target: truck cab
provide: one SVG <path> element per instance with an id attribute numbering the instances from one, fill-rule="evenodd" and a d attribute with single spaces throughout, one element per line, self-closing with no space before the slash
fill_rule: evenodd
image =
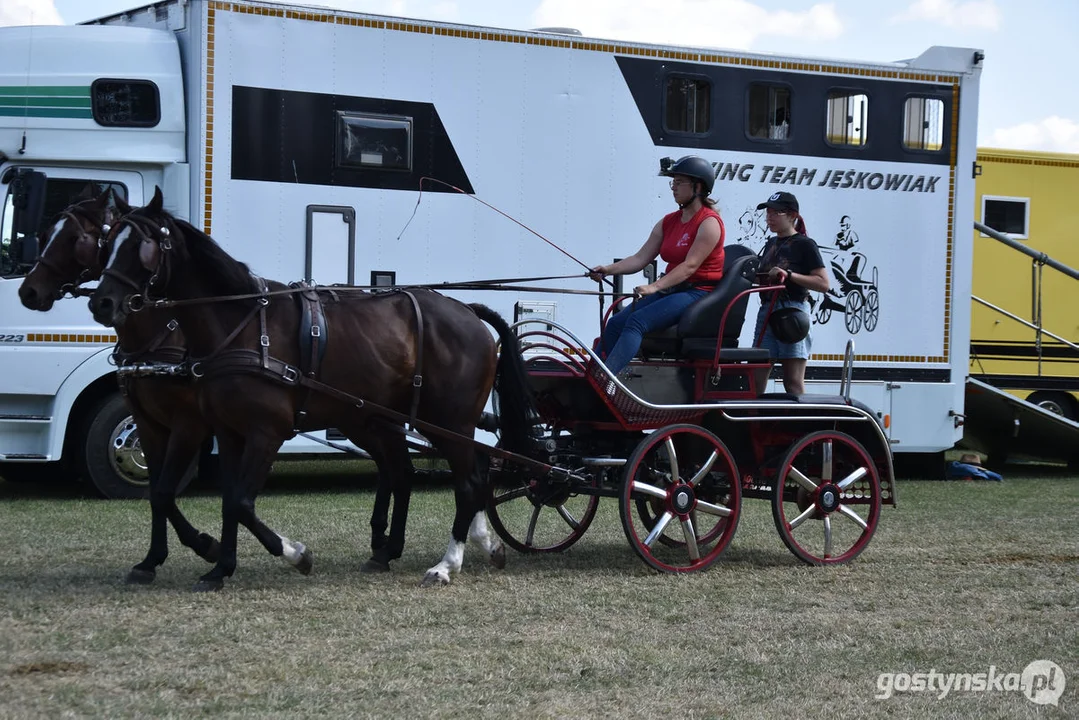
<path id="1" fill-rule="evenodd" d="M 64 299 L 44 313 L 23 307 L 17 294 L 59 212 L 81 195 L 110 190 L 133 206 L 141 205 L 153 187 L 185 174 L 185 118 L 179 53 L 172 33 L 145 29 L 92 26 L 0 27 L 0 43 L 7 51 L 0 73 L 0 305 L 5 310 L 0 316 L 0 478 L 32 481 L 51 474 L 79 474 L 111 497 L 144 495 L 147 475 L 134 427 L 123 403 L 109 359 L 116 334 L 93 323 L 84 300 Z"/>

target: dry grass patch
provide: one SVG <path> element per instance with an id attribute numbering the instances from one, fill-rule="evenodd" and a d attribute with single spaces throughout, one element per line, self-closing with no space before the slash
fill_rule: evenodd
<path id="1" fill-rule="evenodd" d="M 277 484 L 259 502 L 259 512 L 273 527 L 313 548 L 316 572 L 307 578 L 268 556 L 250 535 L 241 535 L 239 571 L 221 594 L 195 595 L 188 588 L 208 566 L 171 539 L 171 556 L 152 587 L 124 587 L 122 577 L 146 550 L 149 511 L 144 503 L 30 497 L 23 488 L 0 487 L 0 717 L 108 716 L 321 717 L 382 716 L 568 717 L 665 715 L 679 717 L 1074 717 L 1079 710 L 1079 588 L 1074 520 L 1079 514 L 1079 482 L 1060 477 L 1014 479 L 1002 484 L 903 483 L 900 509 L 885 508 L 877 536 L 852 565 L 822 570 L 801 565 L 782 547 L 766 503 L 750 500 L 731 548 L 710 572 L 684 577 L 655 574 L 625 544 L 614 501 L 605 501 L 587 537 L 559 557 L 510 555 L 506 571 L 490 570 L 471 549 L 463 572 L 448 589 L 422 590 L 417 582 L 445 549 L 453 499 L 446 490 L 422 489 L 413 498 L 408 547 L 391 575 L 359 575 L 366 553 L 372 493 L 334 480 L 317 493 L 300 494 Z M 1056 661 L 1071 680 L 1059 708 L 1035 706 L 1017 693 L 898 694 L 887 701 L 874 700 L 880 672 L 986 672 L 1018 672 L 1035 658 Z M 217 533 L 219 503 L 209 495 L 184 499 L 181 504 L 196 525 Z"/>

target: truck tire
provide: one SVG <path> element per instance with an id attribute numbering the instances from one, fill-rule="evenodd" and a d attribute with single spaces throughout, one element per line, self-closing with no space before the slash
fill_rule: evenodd
<path id="1" fill-rule="evenodd" d="M 1076 403 L 1073 397 L 1066 392 L 1048 391 L 1037 391 L 1027 397 L 1027 401 L 1049 411 L 1073 421 L 1077 419 Z"/>
<path id="2" fill-rule="evenodd" d="M 97 403 L 86 417 L 79 438 L 83 478 L 91 484 L 102 497 L 110 499 L 145 499 L 149 497 L 149 469 L 143 454 L 136 424 L 122 395 L 115 393 L 107 396 Z M 183 491 L 194 476 L 194 466 L 186 472 L 177 490 L 177 494 Z"/>

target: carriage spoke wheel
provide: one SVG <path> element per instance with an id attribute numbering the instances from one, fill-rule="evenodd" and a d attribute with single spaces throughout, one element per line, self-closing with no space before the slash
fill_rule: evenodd
<path id="1" fill-rule="evenodd" d="M 876 328 L 879 316 L 879 293 L 874 287 L 867 292 L 865 299 L 864 314 L 864 327 L 868 332 L 872 332 Z"/>
<path id="2" fill-rule="evenodd" d="M 741 490 L 733 457 L 725 445 L 712 433 L 697 425 L 679 424 L 657 430 L 643 439 L 627 463 L 620 493 L 620 513 L 625 534 L 635 552 L 653 568 L 667 572 L 690 572 L 703 569 L 714 563 L 730 543 L 737 526 L 741 505 Z"/>
<path id="3" fill-rule="evenodd" d="M 863 297 L 860 292 L 856 290 L 852 290 L 846 297 L 844 313 L 844 317 L 846 328 L 851 334 L 855 334 L 861 329 L 863 318 Z"/>
<path id="4" fill-rule="evenodd" d="M 832 309 L 823 304 L 827 302 L 827 298 L 821 300 L 822 306 L 817 311 L 816 315 L 818 324 L 825 324 L 830 320 L 832 313 Z"/>
<path id="5" fill-rule="evenodd" d="M 773 515 L 779 534 L 790 551 L 803 562 L 814 565 L 840 564 L 851 560 L 865 549 L 876 529 L 881 507 L 880 481 L 876 466 L 863 446 L 851 436 L 835 431 L 818 431 L 802 437 L 790 448 L 781 464 L 773 492 Z"/>
<path id="6" fill-rule="evenodd" d="M 547 553 L 560 552 L 570 547 L 584 535 L 595 516 L 600 498 L 595 495 L 583 495 L 573 492 L 566 481 L 556 481 L 519 475 L 513 477 L 513 482 L 492 483 L 487 509 L 490 525 L 506 544 L 522 553 Z"/>

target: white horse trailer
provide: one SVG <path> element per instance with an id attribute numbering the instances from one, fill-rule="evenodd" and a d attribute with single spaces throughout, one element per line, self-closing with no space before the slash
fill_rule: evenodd
<path id="1" fill-rule="evenodd" d="M 583 273 L 583 267 L 474 199 L 480 198 L 594 266 L 635 251 L 657 219 L 673 208 L 665 180 L 656 176 L 661 157 L 699 154 L 714 163 L 727 242 L 761 246 L 764 224 L 755 207 L 779 189 L 794 192 L 832 275 L 833 292 L 816 298 L 808 382 L 812 392 L 837 392 L 845 342 L 857 343 L 853 395 L 880 413 L 896 453 L 941 451 L 959 440 L 968 363 L 975 144 L 981 52 L 935 46 L 915 59 L 892 63 L 832 61 L 603 40 L 572 35 L 457 25 L 251 1 L 175 0 L 137 8 L 84 26 L 0 28 L 0 192 L 4 192 L 0 337 L 0 477 L 26 476 L 57 460 L 87 469 L 87 454 L 110 458 L 86 473 L 112 472 L 138 483 L 137 436 L 117 402 L 109 331 L 93 324 L 84 302 L 65 300 L 46 314 L 22 309 L 15 292 L 37 253 L 15 178 L 21 168 L 42 172 L 48 181 L 42 227 L 82 189 L 112 187 L 137 206 L 161 186 L 168 210 L 199 225 L 258 274 L 284 281 L 308 277 L 320 283 L 401 284 Z M 598 302 L 588 296 L 461 292 L 460 299 L 487 303 L 506 316 L 545 315 L 586 338 L 598 335 Z M 322 451 L 318 444 L 297 437 L 285 452 Z M 559 282 L 566 288 L 595 289 L 584 277 Z M 741 344 L 751 344 L 752 322 L 746 322 Z"/>

